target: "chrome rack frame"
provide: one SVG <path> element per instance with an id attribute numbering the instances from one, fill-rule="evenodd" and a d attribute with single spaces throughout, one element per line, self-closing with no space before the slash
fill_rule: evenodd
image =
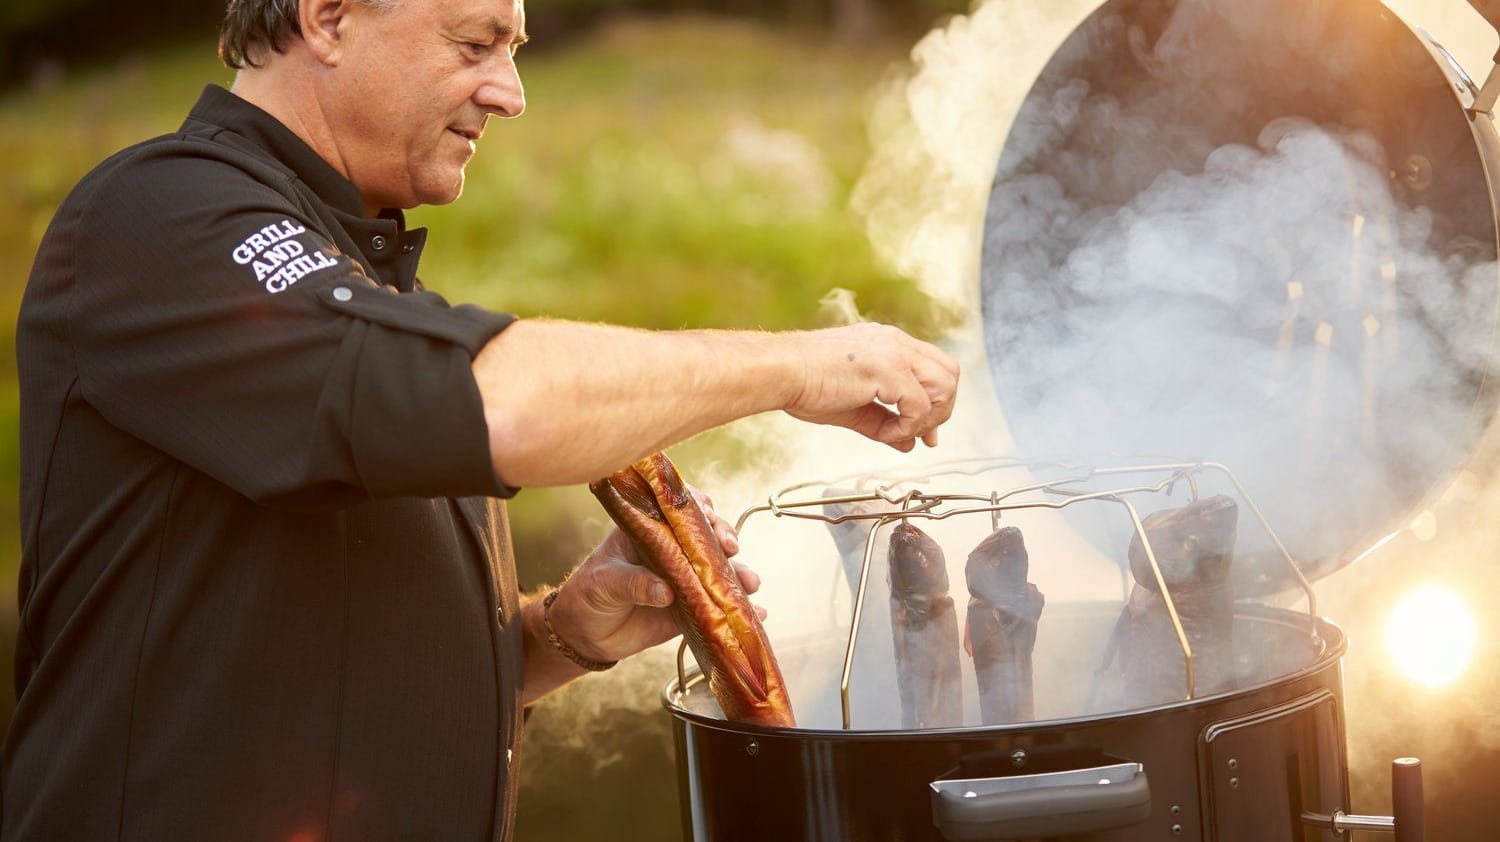
<path id="1" fill-rule="evenodd" d="M 765 503 L 748 508 L 738 519 L 735 530 L 741 531 L 752 516 L 769 512 L 774 517 L 813 520 L 833 525 L 853 520 L 872 521 L 866 540 L 840 679 L 843 729 L 851 729 L 849 685 L 878 531 L 886 525 L 909 519 L 942 520 L 957 516 L 989 514 L 996 529 L 1004 512 L 1031 509 L 1060 509 L 1083 502 L 1111 502 L 1124 508 L 1143 549 L 1170 618 L 1186 667 L 1186 700 L 1195 696 L 1195 670 L 1192 650 L 1138 510 L 1130 498 L 1161 493 L 1170 494 L 1180 481 L 1188 485 L 1192 500 L 1198 500 L 1198 476 L 1211 471 L 1226 477 L 1269 537 L 1307 598 L 1310 627 L 1316 629 L 1316 594 L 1288 550 L 1234 473 L 1223 464 L 1205 461 L 1101 467 L 1051 460 L 976 457 L 905 471 L 859 474 L 794 484 L 770 495 Z M 920 490 L 918 486 L 931 486 L 944 477 L 973 477 L 1004 470 L 1024 470 L 1036 475 L 1050 471 L 1061 475 L 982 494 Z M 880 501 L 897 510 L 830 516 L 821 509 L 826 505 Z M 864 493 L 825 497 L 815 492 L 849 486 L 872 489 Z M 678 687 L 686 687 L 685 645 L 684 640 L 677 652 Z M 1135 485 L 1123 481 L 1133 476 L 1143 477 Z M 1109 482 L 1117 477 L 1123 482 L 1116 486 Z"/>

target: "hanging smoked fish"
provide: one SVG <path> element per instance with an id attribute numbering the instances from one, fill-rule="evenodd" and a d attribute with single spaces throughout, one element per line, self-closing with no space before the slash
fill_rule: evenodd
<path id="1" fill-rule="evenodd" d="M 963 723 L 957 620 L 943 552 L 933 539 L 905 521 L 891 531 L 889 554 L 889 572 L 891 621 L 904 729 L 956 727 Z"/>
<path id="2" fill-rule="evenodd" d="M 970 596 L 964 642 L 966 651 L 973 658 L 979 691 L 982 723 L 1001 724 L 1034 719 L 1032 658 L 1038 623 L 1046 599 L 1035 585 L 1028 582 L 1029 558 L 1020 529 L 1005 526 L 984 539 L 967 557 L 965 572 Z"/>
<path id="3" fill-rule="evenodd" d="M 1234 598 L 1231 575 L 1237 532 L 1238 506 L 1230 497 L 1219 495 L 1198 500 L 1182 507 L 1154 512 L 1142 522 L 1192 651 L 1195 697 L 1233 689 L 1236 685 L 1233 639 Z M 1139 535 L 1135 536 L 1128 551 L 1131 570 L 1136 583 L 1115 630 L 1122 677 L 1119 705 L 1123 707 L 1140 707 L 1183 698 L 1186 691 L 1186 661 Z"/>

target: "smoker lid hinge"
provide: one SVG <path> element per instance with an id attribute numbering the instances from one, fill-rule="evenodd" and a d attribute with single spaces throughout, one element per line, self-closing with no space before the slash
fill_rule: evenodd
<path id="1" fill-rule="evenodd" d="M 1492 69 L 1478 93 L 1472 106 L 1469 110 L 1470 114 L 1493 115 L 1493 110 L 1500 97 L 1500 54 L 1497 54 L 1497 63 Z"/>
<path id="2" fill-rule="evenodd" d="M 1480 91 L 1473 106 L 1469 110 L 1471 114 L 1479 114 L 1492 115 L 1496 103 L 1500 98 L 1500 51 L 1496 51 L 1495 64 Z M 1496 30 L 1500 32 L 1500 0 L 1469 0 L 1471 6 Z"/>

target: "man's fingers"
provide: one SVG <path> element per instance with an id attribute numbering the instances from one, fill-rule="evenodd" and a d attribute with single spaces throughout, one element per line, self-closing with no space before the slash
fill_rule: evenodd
<path id="1" fill-rule="evenodd" d="M 960 365 L 953 357 L 935 345 L 915 339 L 919 351 L 923 356 L 937 364 L 947 374 L 956 381 L 960 374 Z"/>
<path id="2" fill-rule="evenodd" d="M 716 535 L 726 556 L 731 557 L 737 554 L 740 548 L 736 532 L 731 524 L 714 510 L 708 508 L 706 512 L 710 524 Z"/>
<path id="3" fill-rule="evenodd" d="M 806 334 L 808 379 L 788 412 L 799 419 L 846 427 L 864 436 L 903 451 L 911 451 L 919 440 L 930 445 L 937 443 L 933 432 L 952 416 L 959 372 L 958 363 L 939 347 L 914 338 L 893 326 L 868 323 Z"/>
<path id="4" fill-rule="evenodd" d="M 695 486 L 689 484 L 687 487 L 692 495 L 698 502 L 701 508 L 705 511 L 712 511 L 714 507 L 713 501 L 710 495 Z"/>
<path id="5" fill-rule="evenodd" d="M 821 423 L 844 427 L 878 442 L 882 424 L 889 418 L 895 417 L 895 413 L 877 403 L 872 402 L 854 410 L 833 414 L 815 419 Z"/>
<path id="6" fill-rule="evenodd" d="M 876 402 L 887 406 L 894 405 L 898 413 L 883 419 L 875 438 L 904 452 L 914 448 L 917 439 L 927 440 L 930 433 L 949 419 L 953 410 L 953 400 L 956 387 L 956 376 L 948 367 L 957 365 L 934 346 L 911 340 L 919 352 L 909 354 L 907 369 L 888 369 L 886 375 L 889 379 L 882 385 Z"/>
<path id="7" fill-rule="evenodd" d="M 925 390 L 915 378 L 910 378 L 897 386 L 902 390 L 893 402 L 898 410 L 898 414 L 892 415 L 883 420 L 878 435 L 878 440 L 890 444 L 912 440 L 929 428 L 928 418 L 932 410 L 932 403 Z"/>
<path id="8" fill-rule="evenodd" d="M 929 399 L 931 406 L 929 420 L 933 428 L 947 421 L 953 412 L 958 382 L 956 363 L 946 360 L 955 367 L 952 371 L 944 366 L 943 362 L 925 358 L 912 370 L 921 383 Z"/>
<path id="9" fill-rule="evenodd" d="M 614 611 L 634 605 L 654 607 L 666 607 L 674 601 L 674 596 L 670 588 L 664 580 L 644 568 L 617 566 L 598 569 L 590 578 L 585 594 L 588 604 L 600 612 Z"/>
<path id="10" fill-rule="evenodd" d="M 732 562 L 735 572 L 744 591 L 748 594 L 756 593 L 760 589 L 762 581 L 758 573 L 745 564 L 737 562 Z"/>
<path id="11" fill-rule="evenodd" d="M 732 557 L 738 553 L 740 548 L 736 533 L 732 525 L 718 513 L 713 504 L 712 498 L 708 494 L 693 486 L 689 486 L 690 491 L 698 502 L 716 535 L 726 556 Z"/>
<path id="12" fill-rule="evenodd" d="M 957 383 L 956 377 L 939 362 L 925 357 L 914 364 L 912 372 L 927 399 L 925 411 L 909 419 L 908 424 L 900 428 L 900 433 L 909 433 L 911 439 L 919 439 L 930 447 L 937 444 L 936 430 L 948 421 L 954 411 L 954 400 Z M 917 403 L 914 408 L 923 408 L 923 404 Z M 903 441 L 909 436 L 902 436 Z"/>
<path id="13" fill-rule="evenodd" d="M 608 558 L 615 558 L 635 566 L 641 566 L 641 562 L 634 542 L 621 529 L 617 527 L 612 529 L 600 546 L 596 549 L 595 554 Z"/>

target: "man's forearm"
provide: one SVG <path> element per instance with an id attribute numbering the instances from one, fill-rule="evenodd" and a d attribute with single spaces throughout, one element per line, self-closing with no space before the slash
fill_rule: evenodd
<path id="1" fill-rule="evenodd" d="M 542 486 L 588 482 L 632 461 L 711 428 L 742 417 L 787 406 L 798 384 L 797 361 L 784 337 L 779 342 L 767 334 L 732 332 L 651 332 L 611 326 L 546 320 L 520 320 L 490 342 L 474 361 L 474 371 L 484 403 L 496 473 L 510 486 Z"/>

